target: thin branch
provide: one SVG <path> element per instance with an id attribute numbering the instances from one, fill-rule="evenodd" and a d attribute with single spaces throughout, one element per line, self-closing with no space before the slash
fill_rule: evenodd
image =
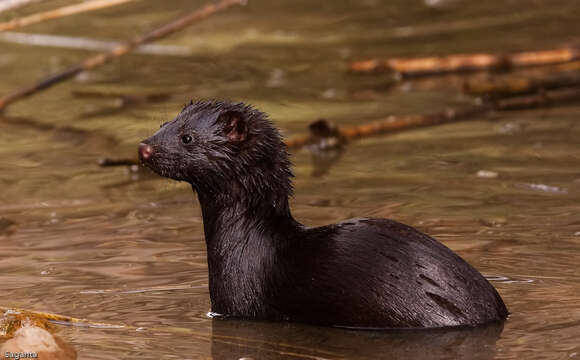
<path id="1" fill-rule="evenodd" d="M 483 96 L 489 98 L 500 98 L 520 95 L 534 93 L 545 90 L 549 90 L 574 86 L 580 86 L 580 72 L 565 72 L 560 73 L 531 77 L 514 76 L 486 79 L 482 79 L 466 81 L 463 86 L 463 90 L 467 95 Z"/>
<path id="2" fill-rule="evenodd" d="M 353 139 L 371 136 L 372 135 L 394 132 L 406 129 L 438 125 L 467 119 L 483 113 L 489 110 L 484 106 L 478 105 L 457 109 L 450 108 L 444 111 L 425 115 L 397 116 L 391 116 L 384 120 L 377 121 L 357 126 L 341 128 L 340 134 L 347 139 Z"/>
<path id="3" fill-rule="evenodd" d="M 285 142 L 289 148 L 301 148 L 305 146 L 314 146 L 324 149 L 329 144 L 341 144 L 345 141 L 397 132 L 405 130 L 445 124 L 460 121 L 470 120 L 494 110 L 503 111 L 527 109 L 549 106 L 580 100 L 580 86 L 547 91 L 542 91 L 538 94 L 529 96 L 519 96 L 494 100 L 456 109 L 452 108 L 439 112 L 421 115 L 391 116 L 384 119 L 355 126 L 343 127 L 336 127 L 326 124 L 321 124 L 320 120 L 316 123 L 318 127 L 325 127 L 334 130 L 325 134 L 319 135 L 311 130 L 310 134 L 289 139 Z"/>
<path id="4" fill-rule="evenodd" d="M 506 111 L 513 110 L 531 109 L 541 107 L 551 106 L 557 103 L 559 104 L 563 103 L 576 101 L 580 100 L 580 87 L 573 87 L 571 88 L 565 88 L 549 91 L 541 91 L 540 93 L 533 95 L 508 98 L 496 100 L 492 102 L 496 110 Z"/>
<path id="5" fill-rule="evenodd" d="M 0 98 L 0 111 L 4 110 L 8 105 L 12 103 L 32 95 L 38 92 L 49 88 L 63 81 L 70 79 L 80 72 L 92 69 L 107 63 L 118 57 L 126 54 L 143 44 L 157 40 L 183 29 L 197 21 L 202 20 L 213 14 L 224 10 L 236 5 L 241 5 L 246 2 L 243 0 L 223 0 L 217 3 L 209 4 L 200 9 L 138 37 L 128 42 L 117 46 L 108 52 L 101 53 L 88 59 L 61 72 L 55 74 L 35 84 L 16 91 Z"/>
<path id="6" fill-rule="evenodd" d="M 445 56 L 417 58 L 396 58 L 381 60 L 376 59 L 351 62 L 349 68 L 351 72 L 363 73 L 387 71 L 395 73 L 401 76 L 421 76 L 446 73 L 472 71 L 507 69 L 518 67 L 527 67 L 571 62 L 580 59 L 580 50 L 575 47 L 565 47 L 557 49 L 516 53 L 512 54 L 489 54 L 485 53 L 465 54 L 457 54 Z"/>
<path id="7" fill-rule="evenodd" d="M 115 6 L 136 0 L 96 0 L 82 3 L 63 7 L 15 19 L 0 24 L 0 32 L 7 31 L 57 18 L 64 17 L 76 14 L 100 9 Z"/>
<path id="8" fill-rule="evenodd" d="M 110 167 L 125 166 L 129 166 L 140 165 L 139 161 L 134 159 L 119 159 L 103 158 L 98 160 L 98 165 L 101 167 Z"/>
<path id="9" fill-rule="evenodd" d="M 371 122 L 356 126 L 342 127 L 338 129 L 339 136 L 344 140 L 350 140 L 414 128 L 438 125 L 467 119 L 486 112 L 489 110 L 489 106 L 479 105 L 475 105 L 460 109 L 450 109 L 440 112 L 422 115 L 394 116 L 390 116 L 385 119 Z M 286 143 L 289 148 L 300 148 L 306 145 L 319 143 L 323 138 L 311 135 L 297 137 L 287 140 Z"/>

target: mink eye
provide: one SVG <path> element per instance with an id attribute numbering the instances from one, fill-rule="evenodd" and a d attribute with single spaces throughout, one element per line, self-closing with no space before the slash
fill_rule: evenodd
<path id="1" fill-rule="evenodd" d="M 185 144 L 187 144 L 191 142 L 192 141 L 192 137 L 191 136 L 186 134 L 181 137 L 182 142 Z"/>

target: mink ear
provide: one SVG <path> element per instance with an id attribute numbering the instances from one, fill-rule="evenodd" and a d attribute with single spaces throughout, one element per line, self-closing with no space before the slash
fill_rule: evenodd
<path id="1" fill-rule="evenodd" d="M 241 112 L 233 111 L 227 111 L 220 114 L 218 118 L 218 122 L 224 123 L 223 133 L 231 142 L 236 143 L 240 143 L 247 139 L 248 131 L 246 120 Z"/>

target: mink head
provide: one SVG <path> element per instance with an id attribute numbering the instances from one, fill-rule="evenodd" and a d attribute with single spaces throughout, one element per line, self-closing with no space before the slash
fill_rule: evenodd
<path id="1" fill-rule="evenodd" d="M 159 175 L 181 181 L 189 182 L 198 193 L 214 196 L 224 195 L 230 197 L 257 198 L 271 197 L 274 191 L 276 200 L 279 196 L 286 197 L 291 193 L 290 179 L 292 175 L 285 145 L 278 131 L 264 113 L 242 103 L 232 103 L 221 101 L 204 101 L 188 104 L 175 119 L 162 125 L 158 131 L 140 145 L 139 150 L 141 161 Z"/>

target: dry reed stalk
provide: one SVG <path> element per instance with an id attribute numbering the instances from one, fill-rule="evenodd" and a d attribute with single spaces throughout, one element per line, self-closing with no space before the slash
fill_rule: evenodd
<path id="1" fill-rule="evenodd" d="M 349 68 L 351 72 L 364 73 L 385 71 L 395 73 L 401 76 L 423 76 L 436 74 L 471 71 L 506 69 L 513 68 L 546 65 L 570 62 L 580 59 L 580 50 L 575 47 L 564 47 L 557 49 L 525 52 L 510 54 L 489 54 L 485 53 L 463 54 L 417 58 L 396 58 L 381 60 L 375 59 L 351 62 Z"/>
<path id="2" fill-rule="evenodd" d="M 136 0 L 96 0 L 82 3 L 63 7 L 11 20 L 0 24 L 0 32 L 7 31 L 42 22 L 52 19 L 63 17 L 114 6 L 134 1 Z"/>

